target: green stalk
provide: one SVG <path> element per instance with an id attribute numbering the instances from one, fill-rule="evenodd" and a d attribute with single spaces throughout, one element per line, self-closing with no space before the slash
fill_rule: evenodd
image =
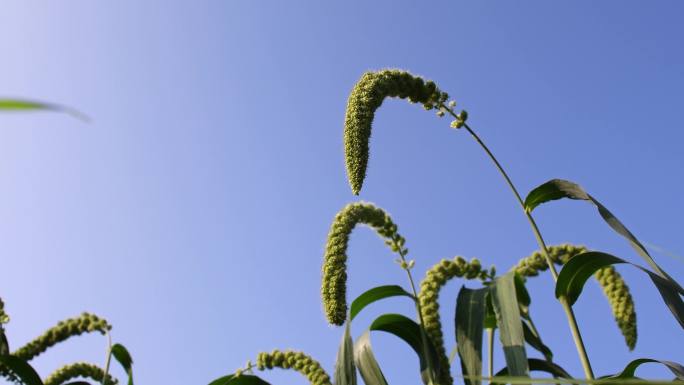
<path id="1" fill-rule="evenodd" d="M 428 384 L 434 384 L 435 379 L 433 375 L 437 374 L 432 366 L 432 362 L 426 334 L 424 330 L 424 323 L 420 303 L 418 299 L 418 295 L 414 281 L 412 276 L 410 267 L 408 267 L 408 263 L 405 258 L 406 254 L 403 248 L 398 243 L 396 239 L 392 239 L 398 249 L 397 253 L 399 254 L 403 266 L 407 266 L 404 270 L 406 271 L 410 284 L 421 328 L 421 339 L 423 351 L 423 354 L 426 360 L 428 372 Z"/>
<path id="2" fill-rule="evenodd" d="M 493 377 L 493 365 L 494 357 L 493 353 L 494 337 L 494 329 L 492 328 L 488 328 L 487 330 L 488 342 L 488 377 Z"/>
<path id="3" fill-rule="evenodd" d="M 106 380 L 108 375 L 111 360 L 112 352 L 112 340 L 109 331 L 107 331 L 107 351 L 105 364 L 103 373 L 102 384 L 104 385 L 108 384 Z"/>
<path id="4" fill-rule="evenodd" d="M 530 212 L 525 208 L 524 201 L 508 175 L 493 154 L 480 138 L 465 122 L 463 126 L 487 154 L 505 180 L 515 196 L 531 226 L 532 230 L 545 258 L 555 283 L 558 278 L 558 274 L 552 260 L 549 255 L 546 245 L 535 221 Z M 562 296 L 558 299 L 566 314 L 576 348 L 585 373 L 585 377 L 591 381 L 594 377 L 593 372 L 588 357 L 578 326 L 572 307 L 569 304 L 566 297 Z M 443 104 L 439 106 L 458 120 L 458 116 L 452 110 Z"/>

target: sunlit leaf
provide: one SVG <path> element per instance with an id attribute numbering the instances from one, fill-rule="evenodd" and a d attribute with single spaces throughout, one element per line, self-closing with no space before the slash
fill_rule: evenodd
<path id="1" fill-rule="evenodd" d="M 469 289 L 463 286 L 458 293 L 455 316 L 455 332 L 458 352 L 464 376 L 480 376 L 482 373 L 482 351 L 483 329 L 484 318 L 486 310 L 486 301 L 485 299 L 488 288 L 476 289 Z M 465 378 L 466 385 L 480 385 L 482 381 Z"/>
<path id="2" fill-rule="evenodd" d="M 518 302 L 516 294 L 515 279 L 515 273 L 512 271 L 496 279 L 490 287 L 492 302 L 496 316 L 498 326 L 500 330 L 500 339 L 503 346 L 505 358 L 509 372 L 513 376 L 528 376 L 529 373 L 527 357 L 525 349 L 524 335 Z"/>
<path id="3" fill-rule="evenodd" d="M 357 385 L 356 373 L 356 369 L 354 365 L 354 361 L 353 350 L 354 350 L 353 341 L 350 334 L 350 321 L 346 321 L 345 330 L 338 351 L 334 375 L 335 381 L 335 385 Z"/>
<path id="4" fill-rule="evenodd" d="M 645 261 L 661 276 L 671 282 L 679 293 L 684 294 L 684 289 L 658 265 L 638 239 L 604 206 L 584 190 L 577 184 L 569 181 L 558 179 L 553 179 L 539 186 L 530 192 L 524 202 L 526 210 L 531 211 L 540 204 L 553 200 L 565 198 L 588 201 L 595 205 L 604 221 L 615 231 L 629 241 L 632 246 Z"/>
<path id="5" fill-rule="evenodd" d="M 405 296 L 413 298 L 411 294 L 405 291 L 401 286 L 395 285 L 387 285 L 385 286 L 379 286 L 371 289 L 358 296 L 352 303 L 350 309 L 350 320 L 353 320 L 358 313 L 367 306 L 372 303 L 385 298 L 400 296 Z"/>
<path id="6" fill-rule="evenodd" d="M 363 380 L 366 385 L 387 385 L 387 382 L 372 351 L 370 340 L 370 334 L 367 330 L 362 336 L 357 339 L 354 348 L 354 358 L 356 366 Z M 209 384 L 212 385 L 220 385 L 218 384 Z"/>
<path id="7" fill-rule="evenodd" d="M 66 113 L 80 120 L 88 121 L 90 119 L 83 114 L 71 108 L 54 104 L 36 101 L 19 99 L 12 99 L 0 98 L 0 112 L 3 111 L 54 111 Z"/>
<path id="8" fill-rule="evenodd" d="M 658 290 L 666 304 L 675 318 L 684 329 L 684 303 L 676 288 L 672 282 L 640 266 L 628 262 L 620 258 L 601 252 L 586 252 L 577 255 L 569 260 L 563 267 L 559 275 L 555 291 L 557 299 L 564 296 L 570 305 L 574 304 L 579 297 L 586 282 L 596 271 L 604 267 L 614 264 L 625 263 L 631 265 L 648 274 L 654 284 Z"/>

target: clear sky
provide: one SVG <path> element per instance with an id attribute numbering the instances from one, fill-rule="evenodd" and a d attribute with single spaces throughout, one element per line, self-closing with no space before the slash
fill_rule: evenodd
<path id="1" fill-rule="evenodd" d="M 2 250 L 0 293 L 13 320 L 7 327 L 11 345 L 16 348 L 59 320 L 90 310 L 114 323 L 113 336 L 133 352 L 137 384 L 202 384 L 235 370 L 262 350 L 290 348 L 308 351 L 331 372 L 342 329 L 327 326 L 320 305 L 320 272 L 324 242 L 333 216 L 344 204 L 361 198 L 389 210 L 406 239 L 419 275 L 439 259 L 456 255 L 475 257 L 503 272 L 537 247 L 524 217 L 488 159 L 464 132 L 450 130 L 448 121 L 401 101 L 387 101 L 376 117 L 368 176 L 361 197 L 353 197 L 346 181 L 342 149 L 342 126 L 347 96 L 355 81 L 365 70 L 398 67 L 433 79 L 470 112 L 470 124 L 483 136 L 524 193 L 554 176 L 576 181 L 604 203 L 644 241 L 683 256 L 682 230 L 684 57 L 684 3 L 676 1 L 470 2 L 360 1 L 330 2 L 234 1 L 4 1 L 0 18 L 0 96 L 29 97 L 74 106 L 93 118 L 89 125 L 62 114 L 0 114 L 0 243 Z M 634 352 L 628 352 L 598 286 L 591 282 L 575 308 L 596 373 L 609 375 L 633 358 L 648 357 L 684 361 L 684 334 L 643 274 L 621 266 L 635 298 L 640 339 Z M 537 217 L 548 243 L 577 242 L 642 263 L 625 241 L 613 233 L 587 203 L 568 201 L 539 207 Z M 370 230 L 356 230 L 350 248 L 350 298 L 375 285 L 406 282 L 392 255 Z M 558 362 L 578 377 L 582 373 L 562 310 L 554 300 L 551 276 L 531 279 L 532 314 Z M 373 334 L 375 352 L 391 384 L 419 383 L 417 361 L 411 349 L 390 335 Z M 105 340 L 97 335 L 72 340 L 34 360 L 44 376 L 63 363 L 80 360 L 103 362 Z M 413 315 L 410 303 L 398 298 L 369 309 L 352 328 L 357 337 L 375 316 L 390 311 Z M 443 315 L 449 350 L 453 343 L 452 310 L 460 281 L 443 290 Z M 684 259 L 653 251 L 657 259 L 673 276 L 684 282 Z M 263 376 L 274 383 L 307 383 L 294 372 L 274 371 Z M 671 379 L 670 373 L 653 366 L 644 368 L 640 375 Z"/>

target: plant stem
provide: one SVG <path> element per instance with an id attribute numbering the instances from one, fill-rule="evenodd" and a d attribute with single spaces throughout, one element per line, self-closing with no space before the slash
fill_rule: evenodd
<path id="1" fill-rule="evenodd" d="M 108 384 L 107 379 L 108 374 L 111 360 L 112 350 L 112 340 L 109 331 L 106 332 L 107 338 L 107 343 L 108 341 L 106 359 L 103 374 L 102 383 L 103 385 L 107 385 Z"/>
<path id="2" fill-rule="evenodd" d="M 487 328 L 488 344 L 488 377 L 493 377 L 493 363 L 494 357 L 493 353 L 494 337 L 494 329 L 492 328 Z"/>
<path id="3" fill-rule="evenodd" d="M 536 223 L 530 212 L 526 208 L 522 198 L 512 181 L 501 165 L 493 154 L 480 138 L 465 122 L 463 126 L 487 154 L 505 180 L 515 196 L 529 222 L 538 243 L 542 251 L 555 283 L 558 278 L 558 274 L 548 252 L 547 247 Z M 565 311 L 575 344 L 585 373 L 585 377 L 590 380 L 594 378 L 593 373 L 574 313 L 566 298 L 561 296 L 559 300 Z M 449 108 L 443 104 L 439 106 L 455 118 L 459 117 Z"/>
<path id="4" fill-rule="evenodd" d="M 435 380 L 433 376 L 437 374 L 432 366 L 431 358 L 426 334 L 424 330 L 424 323 L 420 303 L 414 281 L 411 273 L 411 269 L 407 267 L 404 270 L 406 271 L 410 284 L 421 328 L 420 332 L 423 351 L 427 366 L 428 376 L 428 384 L 434 384 Z M 404 265 L 408 263 L 405 258 L 406 254 L 402 246 L 398 245 L 398 240 L 393 238 L 394 243 L 398 249 L 397 253 L 398 253 Z"/>

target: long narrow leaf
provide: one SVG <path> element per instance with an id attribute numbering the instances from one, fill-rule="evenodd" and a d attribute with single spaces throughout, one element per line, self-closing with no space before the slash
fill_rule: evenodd
<path id="1" fill-rule="evenodd" d="M 431 342 L 428 339 L 428 356 L 423 355 L 423 341 L 421 335 L 421 329 L 419 324 L 409 318 L 399 314 L 385 314 L 378 317 L 371 325 L 369 329 L 373 331 L 383 331 L 394 335 L 405 341 L 416 353 L 419 358 L 421 372 L 428 369 L 428 359 L 434 368 L 436 368 L 437 362 L 436 357 L 437 357 L 435 349 Z"/>
<path id="2" fill-rule="evenodd" d="M 560 366 L 556 364 L 543 360 L 532 358 L 528 360 L 528 365 L 531 371 L 540 371 L 548 373 L 556 377 L 569 379 L 573 377 Z M 509 376 L 509 372 L 507 367 L 503 369 L 496 373 L 495 377 L 505 377 Z M 493 381 L 489 384 L 494 385 L 500 385 L 506 382 L 499 382 Z M 554 380 L 546 380 L 550 383 L 554 382 Z"/>
<path id="3" fill-rule="evenodd" d="M 525 341 L 532 347 L 544 355 L 545 359 L 550 362 L 553 360 L 553 354 L 549 347 L 544 344 L 539 335 L 535 333 L 531 327 L 529 326 L 528 322 L 524 320 L 522 322 Z"/>
<path id="4" fill-rule="evenodd" d="M 367 306 L 372 303 L 380 300 L 386 298 L 398 296 L 406 296 L 412 298 L 412 295 L 404 290 L 401 286 L 395 285 L 388 285 L 384 286 L 379 286 L 371 289 L 358 296 L 352 303 L 350 309 L 350 320 L 353 320 L 358 313 Z"/>
<path id="5" fill-rule="evenodd" d="M 569 260 L 563 267 L 559 275 L 556 285 L 556 297 L 565 296 L 570 305 L 574 304 L 581 293 L 585 283 L 596 271 L 604 267 L 614 264 L 625 263 L 631 265 L 648 274 L 654 284 L 658 290 L 666 304 L 675 318 L 684 329 L 684 302 L 673 283 L 665 278 L 642 267 L 628 262 L 622 259 L 606 253 L 598 252 L 586 252 L 577 255 Z"/>
<path id="6" fill-rule="evenodd" d="M 455 319 L 455 332 L 458 352 L 461 363 L 462 371 L 464 376 L 477 376 L 482 375 L 482 354 L 483 326 L 486 309 L 486 294 L 489 289 L 485 288 L 474 290 L 462 286 L 458 294 L 456 306 Z M 466 385 L 481 385 L 481 380 L 471 380 L 467 377 L 465 379 Z"/>
<path id="7" fill-rule="evenodd" d="M 22 381 L 26 385 L 44 385 L 40 377 L 30 364 L 23 360 L 12 355 L 0 355 L 0 363 L 4 365 Z"/>
<path id="8" fill-rule="evenodd" d="M 608 378 L 635 378 L 635 372 L 637 368 L 641 365 L 645 363 L 659 363 L 665 366 L 675 375 L 678 380 L 684 380 L 684 366 L 678 363 L 670 361 L 642 358 L 631 361 L 620 374 Z"/>
<path id="9" fill-rule="evenodd" d="M 490 287 L 493 305 L 496 316 L 498 326 L 500 330 L 500 339 L 504 350 L 504 354 L 509 371 L 512 376 L 529 376 L 529 371 L 527 357 L 525 349 L 524 335 L 516 292 L 515 281 L 515 272 L 510 272 L 496 279 Z"/>
<path id="10" fill-rule="evenodd" d="M 370 340 L 370 332 L 366 331 L 362 336 L 357 339 L 354 348 L 354 358 L 356 366 L 363 380 L 366 385 L 387 385 L 387 382 L 372 351 Z"/>
<path id="11" fill-rule="evenodd" d="M 531 211 L 540 204 L 553 200 L 565 198 L 588 201 L 595 205 L 604 221 L 615 231 L 629 241 L 632 246 L 643 259 L 661 276 L 671 282 L 679 293 L 684 294 L 684 289 L 657 264 L 642 244 L 609 210 L 577 184 L 566 180 L 557 179 L 553 179 L 539 186 L 530 192 L 525 200 L 525 206 L 526 210 Z"/>
<path id="12" fill-rule="evenodd" d="M 346 321 L 345 330 L 338 351 L 334 375 L 335 381 L 335 385 L 357 385 L 356 373 L 356 369 L 354 365 L 353 346 L 353 341 L 350 334 L 350 321 Z"/>
<path id="13" fill-rule="evenodd" d="M 71 108 L 50 103 L 20 99 L 12 99 L 0 98 L 0 111 L 50 111 L 63 112 L 83 121 L 87 121 L 90 119 L 82 113 Z"/>
<path id="14" fill-rule="evenodd" d="M 127 349 L 121 344 L 117 343 L 112 346 L 111 353 L 117 361 L 125 370 L 128 376 L 128 385 L 133 385 L 133 374 L 132 367 L 133 361 L 131 356 Z"/>

